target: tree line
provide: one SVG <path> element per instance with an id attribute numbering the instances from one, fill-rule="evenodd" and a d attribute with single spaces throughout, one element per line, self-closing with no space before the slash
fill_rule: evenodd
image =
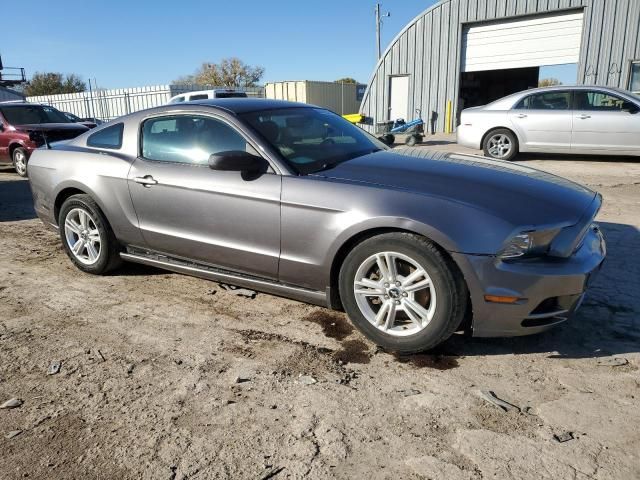
<path id="1" fill-rule="evenodd" d="M 171 83 L 178 84 L 230 87 L 255 87 L 259 84 L 265 73 L 264 67 L 249 65 L 236 57 L 223 58 L 219 63 L 204 62 L 193 74 L 182 76 L 176 79 Z M 82 92 L 87 90 L 87 86 L 78 74 L 66 74 L 55 72 L 36 72 L 22 90 L 26 96 L 35 96 Z M 356 84 L 356 80 L 350 77 L 344 77 L 335 81 L 339 83 Z"/>

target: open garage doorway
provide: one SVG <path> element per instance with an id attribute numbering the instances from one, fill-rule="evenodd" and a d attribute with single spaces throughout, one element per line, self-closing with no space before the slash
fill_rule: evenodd
<path id="1" fill-rule="evenodd" d="M 578 63 L 535 67 L 469 72 L 463 72 L 460 79 L 459 110 L 471 107 L 484 105 L 507 95 L 531 88 L 542 86 L 567 85 L 572 85 L 576 84 Z"/>
<path id="2" fill-rule="evenodd" d="M 459 105 L 460 109 L 476 106 L 484 105 L 507 95 L 538 86 L 540 71 L 540 67 L 529 67 L 512 69 L 469 72 L 462 72 L 460 82 Z"/>

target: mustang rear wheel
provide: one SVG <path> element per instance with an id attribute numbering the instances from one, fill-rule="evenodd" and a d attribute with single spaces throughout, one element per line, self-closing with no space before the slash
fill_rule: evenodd
<path id="1" fill-rule="evenodd" d="M 106 219 L 98 206 L 90 196 L 82 194 L 69 197 L 63 204 L 60 210 L 59 221 L 60 236 L 66 253 L 78 268 L 88 273 L 99 274 L 107 273 L 121 263 L 119 255 L 117 241 Z"/>
<path id="2" fill-rule="evenodd" d="M 420 236 L 406 233 L 390 233 L 371 238 L 356 246 L 346 258 L 340 272 L 340 294 L 344 308 L 355 325 L 367 336 L 383 348 L 403 353 L 411 353 L 430 349 L 447 339 L 460 324 L 464 317 L 468 294 L 464 280 L 453 262 L 428 240 Z"/>

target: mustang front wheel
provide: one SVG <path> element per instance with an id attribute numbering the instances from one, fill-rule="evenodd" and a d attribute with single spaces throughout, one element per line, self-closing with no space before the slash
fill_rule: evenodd
<path id="1" fill-rule="evenodd" d="M 403 353 L 410 353 L 430 349 L 447 339 L 461 323 L 465 313 L 468 295 L 465 283 L 453 262 L 428 240 L 416 235 L 404 233 L 391 233 L 374 237 L 359 244 L 346 258 L 340 273 L 340 293 L 344 308 L 356 326 L 367 336 L 383 348 Z"/>

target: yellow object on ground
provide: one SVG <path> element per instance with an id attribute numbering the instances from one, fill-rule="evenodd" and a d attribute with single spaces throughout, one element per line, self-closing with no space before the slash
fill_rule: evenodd
<path id="1" fill-rule="evenodd" d="M 355 114 L 350 114 L 342 115 L 345 119 L 352 123 L 360 123 L 364 120 L 364 116 L 361 114 L 357 113 Z"/>

